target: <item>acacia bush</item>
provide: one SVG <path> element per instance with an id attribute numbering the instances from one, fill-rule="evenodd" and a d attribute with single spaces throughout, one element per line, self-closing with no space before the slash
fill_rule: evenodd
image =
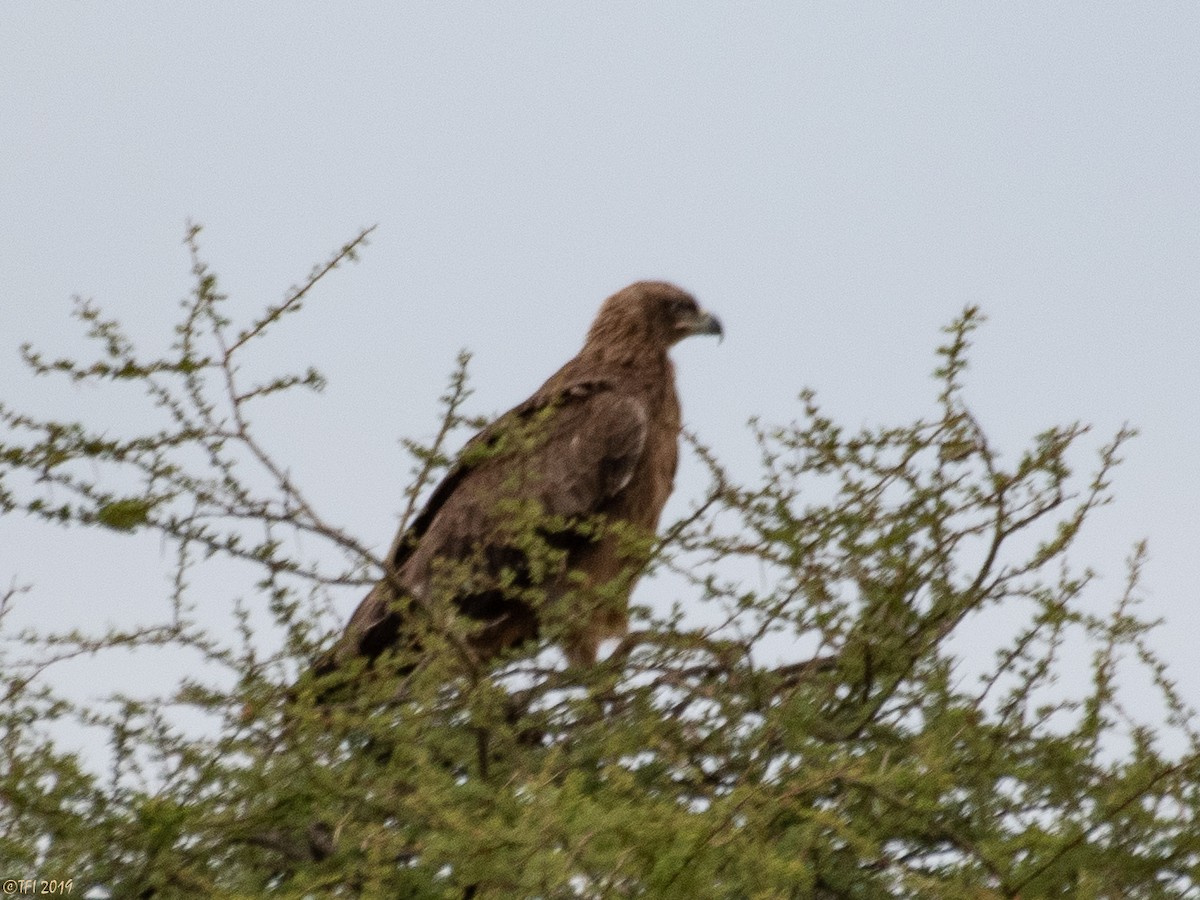
<path id="1" fill-rule="evenodd" d="M 173 582 L 160 621 L 91 635 L 69 626 L 4 631 L 0 705 L 0 878 L 68 878 L 88 896 L 671 897 L 1200 897 L 1198 724 L 1151 647 L 1137 606 L 1143 546 L 1132 549 L 1124 591 L 1110 600 L 1067 557 L 1090 513 L 1110 500 L 1109 481 L 1128 429 L 1101 447 L 1091 475 L 1070 468 L 1088 429 L 1076 424 L 1045 430 L 1012 459 L 1001 455 L 967 405 L 964 382 L 970 336 L 982 317 L 971 307 L 945 329 L 929 416 L 913 423 L 847 430 L 803 393 L 795 423 L 750 422 L 761 454 L 755 471 L 728 468 L 694 435 L 686 443 L 709 474 L 709 488 L 661 532 L 649 581 L 629 635 L 594 668 L 569 668 L 549 646 L 569 607 L 546 611 L 547 640 L 483 667 L 452 651 L 465 625 L 451 617 L 428 617 L 419 667 L 403 678 L 388 676 L 388 663 L 338 674 L 333 692 L 303 674 L 334 635 L 331 600 L 365 590 L 384 571 L 371 543 L 330 523 L 254 429 L 252 409 L 280 393 L 323 385 L 315 369 L 245 384 L 243 360 L 367 240 L 364 231 L 272 306 L 239 325 L 189 230 L 194 283 L 169 350 L 146 357 L 95 304 L 80 302 L 74 313 L 100 348 L 95 360 L 52 359 L 25 348 L 32 370 L 76 382 L 139 384 L 149 404 L 140 433 L 114 438 L 110 423 L 51 420 L 0 404 L 0 509 L 46 522 L 159 534 L 173 550 Z M 108 654 L 157 647 L 201 660 L 188 677 L 136 696 L 111 692 L 103 703 L 72 702 L 55 687 L 56 665 L 85 656 L 102 679 Z M 444 414 L 432 443 L 404 442 L 413 460 L 408 519 L 472 427 L 465 355 L 442 398 Z M 194 582 L 222 559 L 253 572 L 254 591 L 220 630 L 200 624 Z M 987 659 L 963 659 L 956 636 L 999 603 L 1023 614 Z M 1121 661 L 1149 673 L 1163 708 L 1138 715 L 1123 707 L 1116 672 Z M 68 722 L 103 736 L 109 752 L 88 759 L 62 748 L 57 729 Z M 3 596 L 0 614 L 27 600 L 16 587 Z M 1057 677 L 1088 673 L 1076 694 Z M 183 727 L 183 713 L 198 714 L 208 727 Z"/>

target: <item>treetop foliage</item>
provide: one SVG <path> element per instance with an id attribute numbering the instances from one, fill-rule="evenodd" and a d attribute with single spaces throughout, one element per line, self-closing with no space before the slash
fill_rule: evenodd
<path id="1" fill-rule="evenodd" d="M 1111 501 L 1110 481 L 1131 429 L 1102 444 L 1090 473 L 1073 468 L 1089 429 L 1077 423 L 1044 430 L 1012 459 L 995 446 L 966 402 L 969 341 L 984 317 L 972 306 L 945 328 L 929 415 L 911 423 L 847 429 L 805 392 L 795 422 L 750 421 L 759 461 L 752 471 L 724 464 L 698 434 L 685 437 L 709 484 L 661 534 L 631 632 L 595 667 L 569 667 L 551 646 L 572 613 L 570 599 L 545 612 L 546 640 L 482 668 L 449 651 L 470 626 L 451 614 L 425 617 L 420 665 L 400 679 L 382 665 L 338 674 L 334 692 L 303 674 L 333 638 L 332 602 L 366 590 L 384 571 L 370 537 L 350 534 L 318 509 L 254 426 L 254 408 L 292 390 L 323 387 L 315 368 L 248 383 L 245 363 L 261 339 L 299 311 L 334 268 L 357 257 L 371 230 L 363 231 L 276 303 L 240 325 L 189 229 L 193 285 L 168 352 L 147 358 L 93 302 L 74 308 L 99 352 L 88 362 L 22 350 L 33 372 L 103 386 L 117 380 L 140 386 L 149 405 L 139 432 L 114 437 L 112 422 L 50 420 L 0 398 L 0 512 L 30 521 L 159 534 L 172 551 L 172 582 L 156 622 L 89 635 L 48 613 L 46 628 L 4 631 L 0 652 L 0 878 L 73 878 L 76 893 L 116 897 L 1123 897 L 1200 897 L 1200 730 L 1151 644 L 1137 605 L 1145 546 L 1131 549 L 1124 587 L 1113 601 L 1068 555 L 1093 511 Z M 89 657 L 100 681 L 113 653 L 154 647 L 194 655 L 200 663 L 180 681 L 87 704 L 61 695 L 53 675 L 62 661 Z M 465 413 L 470 394 L 464 353 L 442 398 L 443 415 L 432 441 L 403 440 L 412 463 L 406 522 L 480 420 Z M 226 630 L 200 624 L 202 573 L 224 559 L 249 574 L 250 596 L 230 607 Z M 986 658 L 964 656 L 962 632 L 1000 605 L 1014 624 Z M 1162 710 L 1127 709 L 1119 675 L 1132 665 L 1147 673 Z M 69 723 L 103 736 L 108 752 L 87 758 L 63 748 L 60 728 Z M 0 598 L 0 620 L 28 594 L 15 586 Z M 206 728 L 185 727 L 182 714 L 199 715 Z"/>

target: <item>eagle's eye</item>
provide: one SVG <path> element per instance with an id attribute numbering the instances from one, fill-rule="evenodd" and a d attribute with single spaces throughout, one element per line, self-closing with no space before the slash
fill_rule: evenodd
<path id="1" fill-rule="evenodd" d="M 669 308 L 671 313 L 674 318 L 678 318 L 696 313 L 698 309 L 696 302 L 691 297 L 685 296 L 681 296 L 672 298 L 669 303 Z"/>

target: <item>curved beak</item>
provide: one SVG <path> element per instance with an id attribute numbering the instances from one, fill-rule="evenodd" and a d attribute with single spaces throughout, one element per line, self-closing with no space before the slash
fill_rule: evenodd
<path id="1" fill-rule="evenodd" d="M 720 320 L 714 315 L 705 310 L 699 310 L 698 315 L 686 324 L 687 336 L 698 335 L 714 335 L 723 340 L 723 330 Z"/>

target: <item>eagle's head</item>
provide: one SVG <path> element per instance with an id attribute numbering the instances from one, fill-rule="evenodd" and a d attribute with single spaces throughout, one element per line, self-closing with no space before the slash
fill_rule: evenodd
<path id="1" fill-rule="evenodd" d="M 605 301 L 589 332 L 587 344 L 631 347 L 640 345 L 646 350 L 663 351 L 684 338 L 702 334 L 723 336 L 722 324 L 715 316 L 701 308 L 690 294 L 675 285 L 660 281 L 638 281 L 613 295 Z"/>

